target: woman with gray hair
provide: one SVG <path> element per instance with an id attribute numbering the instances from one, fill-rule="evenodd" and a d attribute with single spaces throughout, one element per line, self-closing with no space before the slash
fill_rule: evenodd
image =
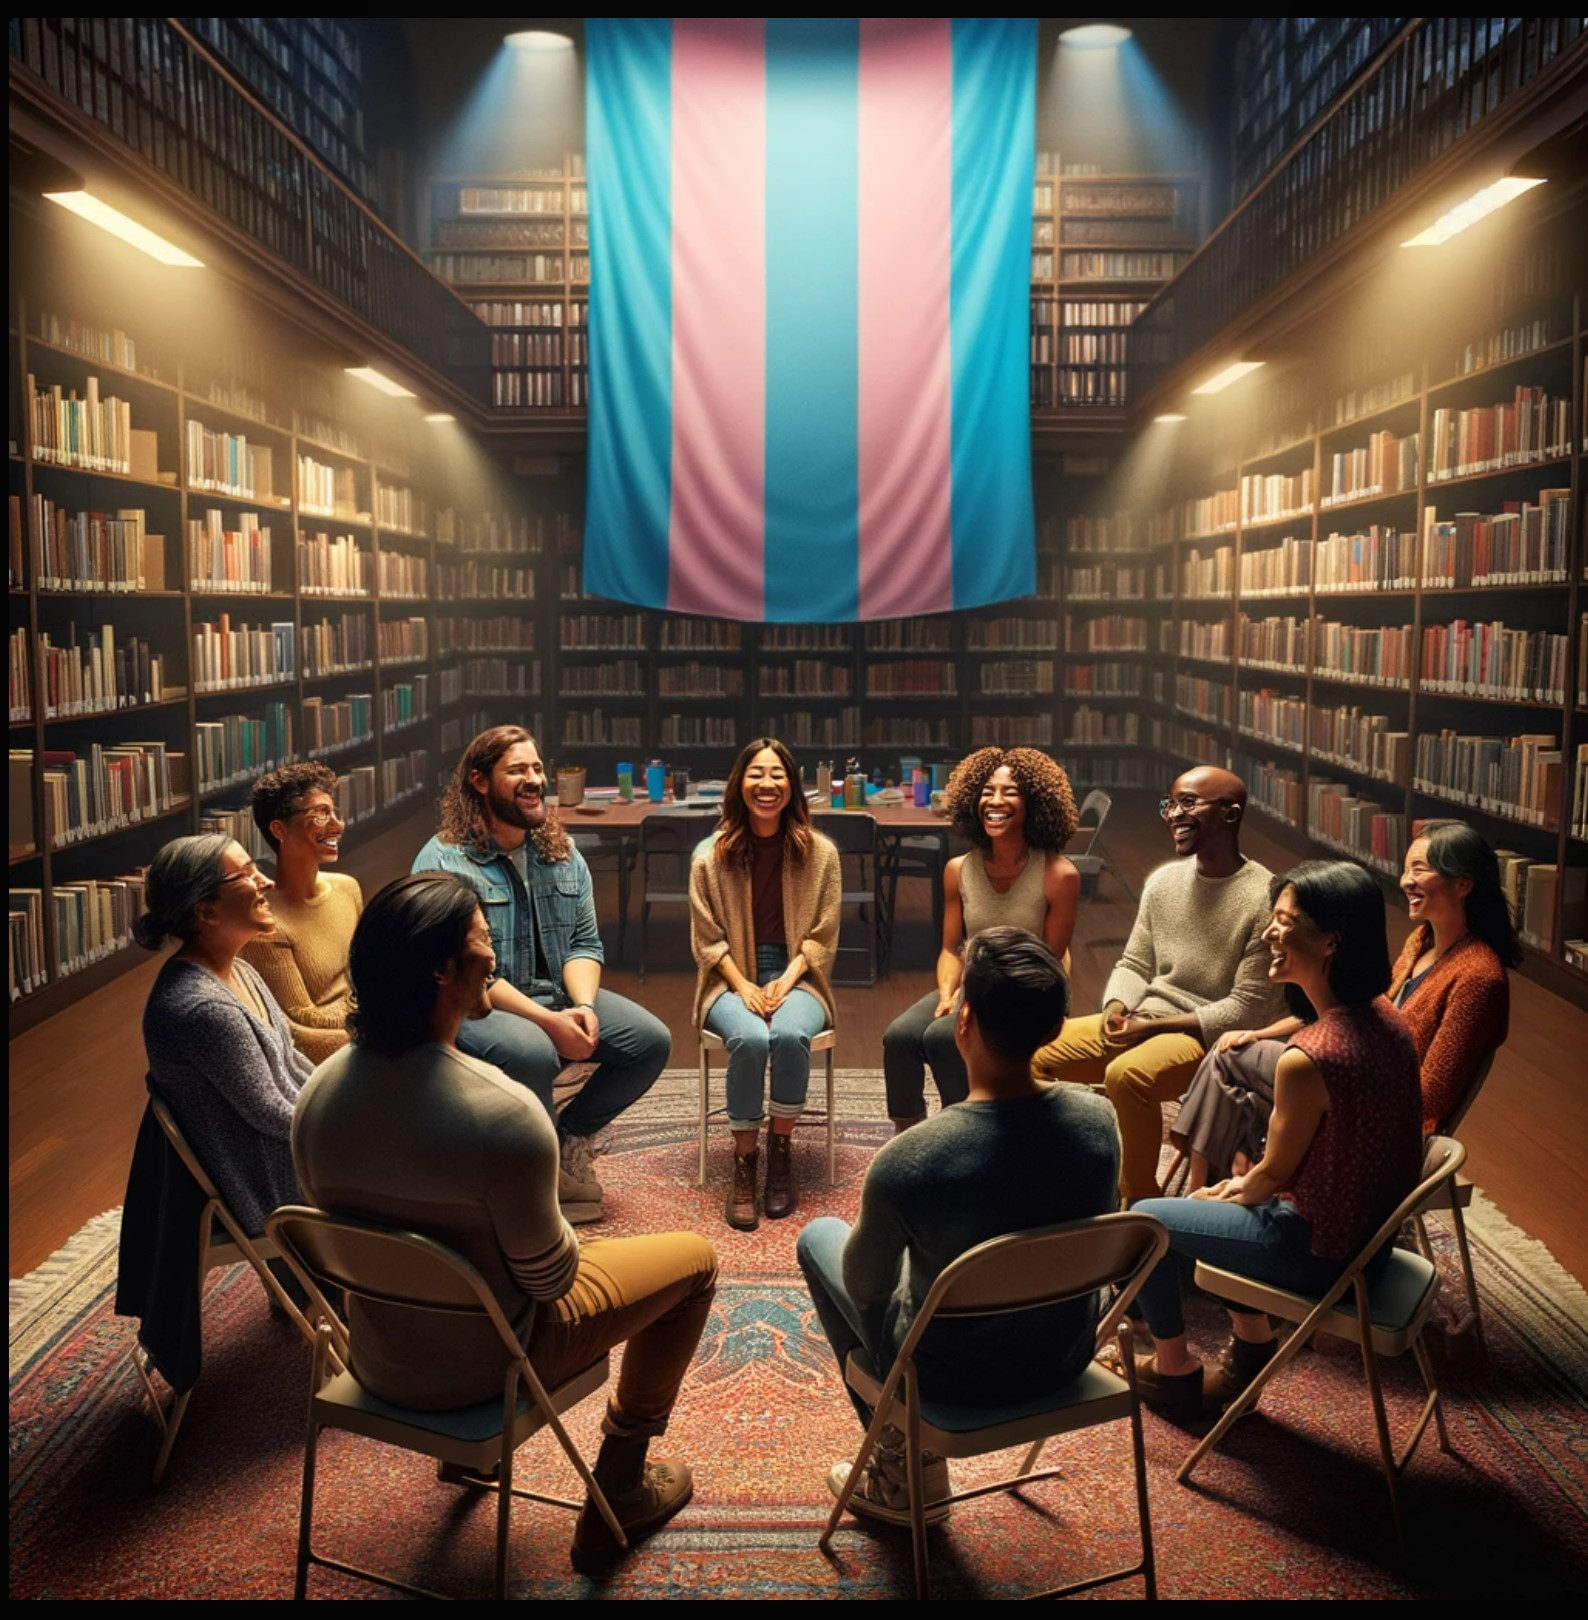
<path id="1" fill-rule="evenodd" d="M 146 910 L 134 926 L 137 942 L 153 950 L 172 937 L 180 946 L 164 964 L 145 1006 L 143 1030 L 152 1090 L 167 1106 L 229 1207 L 250 1233 L 262 1231 L 266 1216 L 281 1204 L 301 1201 L 289 1145 L 294 1104 L 314 1065 L 294 1048 L 288 1021 L 261 978 L 239 954 L 243 947 L 275 927 L 268 897 L 272 884 L 240 844 L 222 835 L 178 837 L 160 850 L 146 875 Z"/>

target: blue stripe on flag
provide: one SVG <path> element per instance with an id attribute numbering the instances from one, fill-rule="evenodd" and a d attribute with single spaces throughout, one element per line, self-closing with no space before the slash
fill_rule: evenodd
<path id="1" fill-rule="evenodd" d="M 772 18 L 767 20 L 767 245 L 765 618 L 770 622 L 826 622 L 856 619 L 859 609 L 858 437 L 858 19 L 849 18 Z"/>
<path id="2" fill-rule="evenodd" d="M 1035 562 L 1029 400 L 1030 211 L 1034 180 L 1036 21 L 1032 18 L 954 18 L 953 223 L 951 259 L 952 439 L 952 524 L 954 607 L 966 608 L 1035 593 Z"/>
<path id="3" fill-rule="evenodd" d="M 591 277 L 589 311 L 590 423 L 586 531 L 602 538 L 586 548 L 585 591 L 661 609 L 667 607 L 672 436 L 671 21 L 664 18 L 588 18 L 586 22 L 588 171 L 602 180 L 590 188 Z"/>

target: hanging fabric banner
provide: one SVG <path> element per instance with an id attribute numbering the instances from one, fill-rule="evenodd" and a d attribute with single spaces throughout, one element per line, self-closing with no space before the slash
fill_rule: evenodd
<path id="1" fill-rule="evenodd" d="M 1035 592 L 1028 360 L 1036 35 L 1034 18 L 719 19 L 591 18 L 586 21 L 591 262 L 589 471 L 584 590 L 653 608 L 750 621 L 836 623 L 981 606 Z"/>

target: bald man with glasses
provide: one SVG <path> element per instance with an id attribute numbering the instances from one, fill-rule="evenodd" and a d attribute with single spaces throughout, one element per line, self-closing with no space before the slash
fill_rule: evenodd
<path id="1" fill-rule="evenodd" d="M 1131 936 L 1106 985 L 1102 1013 L 1067 1021 L 1060 1037 L 1037 1053 L 1033 1070 L 1042 1079 L 1103 1086 L 1114 1107 L 1121 1136 L 1121 1187 L 1127 1203 L 1159 1195 L 1157 1171 L 1163 1132 L 1162 1103 L 1182 1095 L 1202 1058 L 1226 1030 L 1263 1027 L 1284 1011 L 1280 994 L 1268 979 L 1269 953 L 1260 936 L 1270 917 L 1270 871 L 1239 853 L 1239 833 L 1247 797 L 1245 784 L 1231 772 L 1205 765 L 1177 777 L 1159 812 L 1170 828 L 1176 859 L 1157 868 L 1147 879 Z"/>

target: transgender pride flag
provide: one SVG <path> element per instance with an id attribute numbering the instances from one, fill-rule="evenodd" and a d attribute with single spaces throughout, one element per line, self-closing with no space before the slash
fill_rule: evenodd
<path id="1" fill-rule="evenodd" d="M 585 591 L 651 607 L 752 621 L 826 622 L 910 615 L 986 604 L 1034 592 L 1028 357 L 1036 22 L 1029 18 L 591 18 L 586 20 L 591 247 L 589 484 Z"/>

